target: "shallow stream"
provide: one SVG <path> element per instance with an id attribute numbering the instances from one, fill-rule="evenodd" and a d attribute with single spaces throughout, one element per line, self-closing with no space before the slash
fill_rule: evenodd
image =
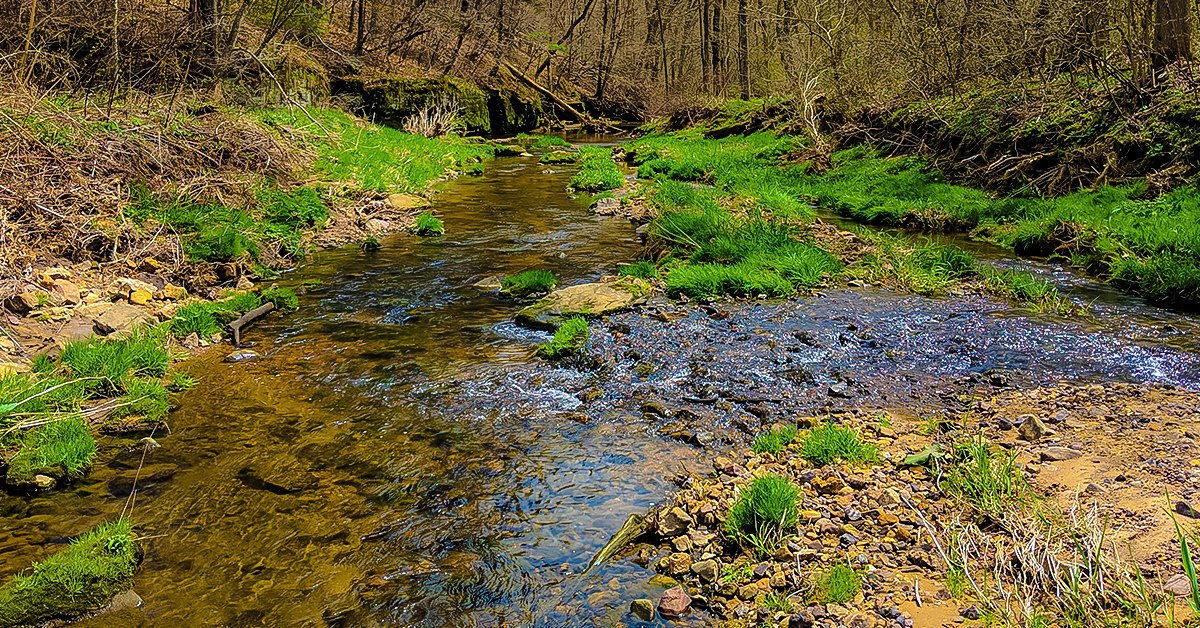
<path id="1" fill-rule="evenodd" d="M 547 336 L 511 323 L 520 303 L 474 285 L 479 279 L 534 268 L 553 270 L 563 286 L 597 279 L 636 257 L 641 247 L 628 220 L 596 216 L 564 191 L 570 172 L 545 174 L 533 158 L 500 158 L 481 177 L 448 182 L 434 203 L 449 232 L 442 238 L 388 237 L 376 253 L 351 248 L 321 253 L 283 282 L 304 288 L 299 312 L 266 318 L 244 334 L 260 360 L 226 363 L 227 346 L 187 365 L 202 385 L 178 397 L 169 432 L 153 435 L 163 447 L 144 458 L 135 438 L 105 438 L 96 470 L 69 489 L 38 497 L 0 496 L 0 578 L 56 551 L 72 536 L 122 513 L 129 501 L 147 554 L 134 583 L 144 608 L 87 621 L 90 626 L 629 626 L 628 600 L 662 591 L 647 583 L 653 572 L 621 557 L 581 576 L 589 560 L 632 513 L 642 512 L 670 493 L 677 472 L 705 472 L 712 455 L 694 444 L 720 445 L 788 413 L 939 398 L 939 384 L 1001 370 L 1027 382 L 1109 379 L 1200 385 L 1200 360 L 1178 336 L 1195 327 L 1193 318 L 1134 304 L 1123 297 L 1095 323 L 1064 321 L 981 299 L 934 300 L 870 290 L 832 290 L 822 297 L 699 308 L 660 302 L 594 325 L 590 370 L 544 364 L 532 352 Z M 683 435 L 637 409 L 649 397 L 694 409 L 712 427 Z M 850 386 L 831 396 L 838 381 Z"/>

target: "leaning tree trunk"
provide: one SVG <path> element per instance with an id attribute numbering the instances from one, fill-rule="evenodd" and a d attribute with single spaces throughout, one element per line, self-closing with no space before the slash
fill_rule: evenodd
<path id="1" fill-rule="evenodd" d="M 1162 66 L 1180 60 L 1188 60 L 1192 59 L 1191 46 L 1191 0 L 1156 0 L 1153 48 L 1153 60 L 1156 66 Z"/>

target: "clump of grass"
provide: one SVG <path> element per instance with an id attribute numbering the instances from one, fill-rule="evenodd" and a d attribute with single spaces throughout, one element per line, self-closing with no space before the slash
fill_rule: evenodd
<path id="1" fill-rule="evenodd" d="M 193 389 L 199 383 L 196 379 L 188 373 L 181 371 L 177 371 L 171 374 L 170 382 L 166 387 L 172 392 L 181 392 Z"/>
<path id="2" fill-rule="evenodd" d="M 824 466 L 840 460 L 853 464 L 872 462 L 878 459 L 878 452 L 875 446 L 864 442 L 854 430 L 829 423 L 824 423 L 803 434 L 801 442 L 801 456 L 813 464 Z"/>
<path id="3" fill-rule="evenodd" d="M 11 485 L 31 484 L 36 474 L 42 473 L 55 478 L 77 477 L 90 468 L 96 452 L 96 443 L 87 425 L 77 416 L 51 420 L 47 423 L 26 432 L 21 436 L 16 455 L 10 460 L 6 482 Z"/>
<path id="4" fill-rule="evenodd" d="M 40 354 L 35 356 L 31 364 L 31 370 L 36 373 L 47 375 L 52 373 L 56 370 L 57 366 L 54 359 L 45 354 Z"/>
<path id="5" fill-rule="evenodd" d="M 502 286 L 503 291 L 513 296 L 523 296 L 531 294 L 550 291 L 556 284 L 556 278 L 550 271 L 540 270 L 526 270 L 516 275 L 503 277 Z"/>
<path id="6" fill-rule="evenodd" d="M 376 251 L 381 248 L 381 244 L 376 236 L 367 236 L 360 244 L 359 248 L 363 251 Z"/>
<path id="7" fill-rule="evenodd" d="M 167 388 L 158 380 L 139 379 L 134 378 L 125 383 L 125 393 L 120 400 L 120 404 L 109 414 L 110 418 L 115 419 L 131 416 L 138 416 L 150 421 L 157 421 L 166 417 L 170 408 Z"/>
<path id="8" fill-rule="evenodd" d="M 1016 452 L 995 451 L 991 444 L 980 438 L 955 445 L 953 459 L 940 484 L 942 490 L 966 501 L 983 513 L 1000 514 L 1012 507 L 1027 503 L 1031 495 L 1030 490 L 1022 475 L 1014 468 Z"/>
<path id="9" fill-rule="evenodd" d="M 570 148 L 571 144 L 560 137 L 547 135 L 521 133 L 515 137 L 522 145 L 527 146 L 529 151 L 534 152 L 540 152 L 557 147 Z"/>
<path id="10" fill-rule="evenodd" d="M 845 565 L 836 565 L 827 571 L 815 574 L 813 585 L 813 598 L 823 604 L 844 604 L 854 599 L 861 589 L 862 578 L 855 570 Z"/>
<path id="11" fill-rule="evenodd" d="M 753 577 L 753 570 L 754 566 L 751 562 L 742 561 L 724 565 L 722 568 L 721 582 L 726 582 L 741 583 L 750 581 Z"/>
<path id="12" fill-rule="evenodd" d="M 1003 270 L 981 267 L 978 272 L 983 279 L 985 288 L 990 292 L 1027 305 L 1035 311 L 1055 311 L 1061 314 L 1068 314 L 1079 309 L 1068 299 L 1062 296 L 1054 286 L 1024 271 Z"/>
<path id="13" fill-rule="evenodd" d="M 579 171 L 571 179 L 569 185 L 578 190 L 595 192 L 620 188 L 624 183 L 624 176 L 619 167 L 611 160 L 611 149 L 602 147 L 582 146 L 579 153 Z"/>
<path id="14" fill-rule="evenodd" d="M 972 257 L 960 248 L 928 241 L 914 241 L 903 236 L 860 230 L 858 235 L 872 244 L 874 250 L 855 266 L 847 271 L 848 275 L 869 282 L 896 284 L 912 292 L 925 295 L 942 295 L 960 279 L 976 273 L 976 266 Z"/>
<path id="15" fill-rule="evenodd" d="M 420 236 L 430 236 L 443 235 L 445 232 L 444 223 L 438 218 L 431 213 L 426 212 L 418 215 L 415 220 L 413 227 L 413 233 Z"/>
<path id="16" fill-rule="evenodd" d="M 752 451 L 755 453 L 769 453 L 773 454 L 780 453 L 795 440 L 797 433 L 795 426 L 786 426 L 781 428 L 768 431 L 757 436 L 752 443 Z"/>
<path id="17" fill-rule="evenodd" d="M 731 508 L 724 525 L 727 532 L 736 538 L 752 535 L 764 536 L 770 532 L 795 527 L 798 510 L 799 489 L 787 478 L 776 475 L 765 475 L 754 479 L 749 486 L 744 488 Z"/>
<path id="18" fill-rule="evenodd" d="M 621 266 L 618 270 L 618 275 L 625 277 L 634 277 L 646 279 L 657 277 L 658 270 L 653 262 L 646 260 L 640 260 L 631 264 Z"/>
<path id="19" fill-rule="evenodd" d="M 574 152 L 562 150 L 556 150 L 543 155 L 539 160 L 540 163 L 549 165 L 566 164 L 571 164 L 576 162 L 579 158 L 578 154 Z"/>
<path id="20" fill-rule="evenodd" d="M 166 330 L 162 327 L 152 328 L 135 328 L 127 338 L 113 341 L 95 338 L 67 343 L 61 350 L 59 360 L 75 378 L 99 378 L 85 383 L 88 389 L 120 394 L 126 382 L 131 378 L 161 378 L 169 371 L 170 357 L 164 346 Z"/>
<path id="21" fill-rule="evenodd" d="M 793 605 L 786 592 L 773 592 L 763 596 L 760 607 L 775 612 L 791 612 L 793 609 Z"/>
<path id="22" fill-rule="evenodd" d="M 589 329 L 587 321 L 582 317 L 574 317 L 561 324 L 555 332 L 552 340 L 539 346 L 537 354 L 549 359 L 557 359 L 578 353 L 585 345 L 589 337 Z"/>
<path id="23" fill-rule="evenodd" d="M 269 288 L 262 291 L 259 297 L 260 303 L 273 302 L 277 310 L 286 311 L 292 311 L 298 309 L 299 305 L 298 297 L 293 290 L 286 288 Z"/>
<path id="24" fill-rule="evenodd" d="M 14 577 L 0 588 L 0 626 L 11 627 L 39 624 L 51 619 L 78 616 L 98 609 L 108 603 L 114 595 L 129 588 L 140 557 L 130 520 L 123 518 L 114 522 L 101 525 L 77 538 L 66 548 Z"/>

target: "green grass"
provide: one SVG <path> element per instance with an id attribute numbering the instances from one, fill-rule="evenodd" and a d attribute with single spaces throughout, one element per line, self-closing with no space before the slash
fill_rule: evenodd
<path id="1" fill-rule="evenodd" d="M 759 454 L 764 453 L 776 454 L 781 452 L 796 439 L 797 432 L 795 426 L 786 426 L 781 428 L 768 431 L 757 436 L 752 443 L 752 451 Z"/>
<path id="2" fill-rule="evenodd" d="M 363 124 L 361 120 L 334 109 L 310 108 L 306 112 L 320 122 L 323 129 L 312 123 L 304 112 L 281 109 L 259 110 L 260 119 L 276 128 L 279 133 L 290 137 L 316 152 L 318 156 L 313 168 L 328 180 L 338 182 L 353 182 L 359 189 L 387 193 L 399 191 L 413 193 L 423 192 L 431 182 L 453 171 L 462 171 L 472 165 L 491 158 L 495 147 L 485 143 L 475 143 L 454 135 L 432 139 L 379 125 Z"/>
<path id="3" fill-rule="evenodd" d="M 634 277 L 646 279 L 658 277 L 658 270 L 653 262 L 646 260 L 640 260 L 631 264 L 621 266 L 618 270 L 618 275 L 624 277 Z"/>
<path id="4" fill-rule="evenodd" d="M 115 522 L 101 525 L 71 542 L 70 546 L 14 577 L 0 588 L 0 628 L 6 628 L 38 624 L 54 618 L 73 617 L 98 609 L 108 603 L 114 595 L 130 588 L 140 555 L 129 519 L 120 519 Z"/>
<path id="5" fill-rule="evenodd" d="M 97 390 L 107 394 L 122 394 L 130 379 L 143 378 L 159 379 L 166 375 L 169 369 L 170 357 L 164 346 L 166 331 L 164 326 L 153 328 L 137 328 L 127 338 L 114 341 L 94 337 L 86 340 L 68 342 L 61 350 L 59 360 L 73 378 L 99 378 L 85 383 L 88 390 Z"/>
<path id="6" fill-rule="evenodd" d="M 29 484 L 39 472 L 58 479 L 79 477 L 90 467 L 96 452 L 96 443 L 87 425 L 76 416 L 52 420 L 44 425 L 30 430 L 20 436 L 16 454 L 9 462 L 6 482 L 11 485 Z"/>
<path id="7" fill-rule="evenodd" d="M 612 152 L 610 148 L 590 146 L 582 146 L 579 150 L 579 170 L 571 179 L 569 185 L 577 190 L 595 192 L 620 188 L 624 183 L 624 176 L 619 168 L 612 160 Z"/>
<path id="8" fill-rule="evenodd" d="M 801 457 L 816 465 L 823 466 L 840 460 L 853 464 L 861 464 L 878 460 L 878 451 L 874 445 L 864 442 L 854 430 L 829 423 L 824 423 L 801 435 Z"/>
<path id="9" fill-rule="evenodd" d="M 527 270 L 512 276 L 505 276 L 502 281 L 502 287 L 503 291 L 513 296 L 523 296 L 552 290 L 556 284 L 556 278 L 550 271 L 540 270 Z"/>
<path id="10" fill-rule="evenodd" d="M 1016 452 L 1000 451 L 984 440 L 980 438 L 955 445 L 952 463 L 944 471 L 944 476 L 940 484 L 941 490 L 967 502 L 985 514 L 999 514 L 1013 506 L 1028 503 L 1032 496 L 1030 489 L 1020 473 L 1015 467 Z"/>
<path id="11" fill-rule="evenodd" d="M 579 353 L 585 345 L 589 337 L 589 328 L 586 319 L 579 317 L 573 317 L 559 326 L 550 342 L 540 345 L 537 352 L 543 357 L 550 359 L 558 359 Z"/>
<path id="12" fill-rule="evenodd" d="M 445 232 L 444 223 L 438 218 L 431 213 L 426 212 L 418 215 L 415 220 L 413 227 L 413 233 L 420 236 L 432 236 L 443 235 Z"/>
<path id="13" fill-rule="evenodd" d="M 724 525 L 727 532 L 736 538 L 751 536 L 765 536 L 771 531 L 782 529 L 786 530 L 795 526 L 798 509 L 799 489 L 787 478 L 776 475 L 766 475 L 755 478 L 748 486 L 744 487 L 729 512 Z"/>
<path id="14" fill-rule="evenodd" d="M 277 309 L 284 311 L 297 310 L 299 303 L 298 298 L 293 290 L 285 288 L 268 288 L 259 293 L 251 292 L 241 293 L 221 301 L 192 303 L 179 308 L 169 325 L 170 333 L 179 338 L 183 338 L 195 332 L 201 339 L 208 339 L 217 334 L 222 333 L 226 325 L 240 316 L 269 301 L 274 303 Z"/>
<path id="15" fill-rule="evenodd" d="M 845 565 L 836 565 L 826 572 L 819 572 L 814 575 L 813 591 L 812 595 L 815 600 L 823 604 L 844 604 L 854 599 L 861 589 L 862 583 L 862 578 L 856 571 Z"/>
<path id="16" fill-rule="evenodd" d="M 772 592 L 764 596 L 759 607 L 775 612 L 791 612 L 793 609 L 793 605 L 786 592 Z"/>
<path id="17" fill-rule="evenodd" d="M 132 416 L 139 416 L 150 421 L 156 421 L 164 419 L 168 414 L 170 407 L 167 388 L 159 380 L 139 379 L 131 379 L 125 383 L 125 394 L 119 399 L 120 403 L 109 416 L 112 420 Z"/>

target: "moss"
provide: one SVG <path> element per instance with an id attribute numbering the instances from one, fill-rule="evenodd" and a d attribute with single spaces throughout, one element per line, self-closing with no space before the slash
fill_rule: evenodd
<path id="1" fill-rule="evenodd" d="M 539 159 L 539 163 L 552 165 L 557 164 L 568 164 L 575 163 L 579 157 L 578 153 L 562 150 L 555 150 L 545 154 Z"/>
<path id="2" fill-rule="evenodd" d="M 539 346 L 538 355 L 550 359 L 558 359 L 581 352 L 589 337 L 589 329 L 587 321 L 582 317 L 574 317 L 564 322 L 556 331 L 552 340 Z"/>
<path id="3" fill-rule="evenodd" d="M 11 486 L 32 485 L 35 475 L 42 474 L 62 480 L 81 476 L 91 465 L 96 451 L 96 444 L 87 425 L 76 416 L 62 419 L 52 419 L 49 423 L 28 431 L 21 437 L 17 453 L 9 462 L 6 481 Z"/>
<path id="4" fill-rule="evenodd" d="M 40 623 L 55 618 L 72 618 L 98 609 L 106 604 L 118 593 L 129 589 L 141 555 L 129 520 L 123 518 L 115 522 L 101 525 L 74 540 L 69 547 L 38 563 L 0 587 L 0 628 L 13 628 Z"/>
<path id="5" fill-rule="evenodd" d="M 435 79 L 387 77 L 373 80 L 353 79 L 347 81 L 361 89 L 364 99 L 364 105 L 373 118 L 389 126 L 400 127 L 405 120 L 431 104 L 435 105 L 446 99 L 453 99 L 460 108 L 460 119 L 471 131 L 487 133 L 493 129 L 488 104 L 488 95 L 468 81 L 450 77 Z"/>

